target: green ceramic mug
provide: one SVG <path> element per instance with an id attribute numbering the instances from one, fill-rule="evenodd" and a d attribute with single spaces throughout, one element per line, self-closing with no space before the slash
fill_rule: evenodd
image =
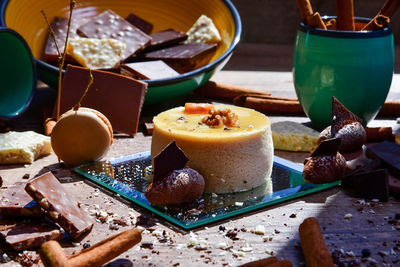
<path id="1" fill-rule="evenodd" d="M 8 28 L 0 27 L 0 102 L 0 119 L 11 119 L 19 116 L 27 109 L 30 104 L 37 86 L 36 79 L 36 67 L 34 59 L 29 47 L 23 38 L 16 32 Z"/>
<path id="2" fill-rule="evenodd" d="M 297 96 L 305 113 L 310 119 L 315 127 L 322 129 L 331 124 L 331 108 L 332 96 L 336 97 L 346 107 L 361 118 L 365 124 L 374 119 L 382 106 L 388 94 L 393 76 L 394 62 L 394 48 L 393 35 L 390 27 L 381 30 L 371 31 L 346 31 L 324 30 L 307 26 L 301 23 L 297 33 L 294 51 L 293 64 L 293 78 Z M 367 18 L 356 18 L 357 23 L 369 22 Z"/>

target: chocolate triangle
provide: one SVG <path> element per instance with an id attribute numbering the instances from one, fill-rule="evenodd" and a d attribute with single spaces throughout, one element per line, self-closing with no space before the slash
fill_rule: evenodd
<path id="1" fill-rule="evenodd" d="M 327 139 L 323 140 L 313 152 L 311 155 L 312 156 L 319 156 L 336 154 L 338 151 L 341 141 L 341 139 L 339 138 L 329 138 L 331 139 Z"/>
<path id="2" fill-rule="evenodd" d="M 336 133 L 345 125 L 350 123 L 357 122 L 362 123 L 362 122 L 361 118 L 360 118 L 349 110 L 333 96 L 332 97 L 332 114 L 331 131 L 332 137 L 335 137 Z"/>
<path id="3" fill-rule="evenodd" d="M 154 163 L 153 170 L 154 181 L 159 180 L 170 172 L 174 170 L 181 169 L 184 167 L 188 160 L 187 156 L 184 153 L 181 149 L 177 146 L 175 141 L 170 142 L 154 159 Z"/>

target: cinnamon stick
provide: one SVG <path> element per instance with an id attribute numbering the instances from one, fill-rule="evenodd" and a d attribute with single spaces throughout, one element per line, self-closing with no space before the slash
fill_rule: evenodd
<path id="1" fill-rule="evenodd" d="M 392 127 L 365 127 L 365 129 L 367 137 L 367 142 L 379 142 L 387 140 L 391 140 L 390 141 L 394 140 L 394 136 L 392 132 Z"/>
<path id="2" fill-rule="evenodd" d="M 334 264 L 328 249 L 324 241 L 318 220 L 313 217 L 305 219 L 299 228 L 300 241 L 303 253 L 307 267 L 318 267 L 322 266 L 327 267 L 333 267 Z"/>
<path id="3" fill-rule="evenodd" d="M 140 230 L 135 228 L 133 229 L 127 230 L 116 235 L 110 237 L 68 258 L 68 262 L 70 266 L 82 267 L 97 266 L 101 266 L 132 247 L 136 244 L 140 242 L 142 237 L 141 234 L 143 230 Z"/>
<path id="4" fill-rule="evenodd" d="M 298 6 L 302 21 L 307 25 L 313 27 L 321 28 L 322 29 L 326 29 L 326 27 L 319 13 L 317 12 L 313 12 L 311 4 L 309 0 L 296 0 Z"/>
<path id="5" fill-rule="evenodd" d="M 337 24 L 337 30 L 353 31 L 355 30 L 354 15 L 353 0 L 336 0 L 336 4 Z"/>
<path id="6" fill-rule="evenodd" d="M 273 114 L 305 114 L 297 98 L 270 97 L 266 96 L 262 97 L 256 96 L 250 96 L 245 98 L 243 105 L 245 107 L 254 109 L 264 113 Z"/>
<path id="7" fill-rule="evenodd" d="M 327 29 L 330 30 L 335 30 L 337 29 L 337 25 L 335 24 L 337 24 L 336 19 L 332 19 L 328 20 L 325 24 Z"/>
<path id="8" fill-rule="evenodd" d="M 376 16 L 361 29 L 370 31 L 377 30 L 385 28 L 389 25 L 390 21 L 390 18 L 384 15 L 380 14 L 379 14 Z"/>
<path id="9" fill-rule="evenodd" d="M 264 259 L 258 260 L 241 265 L 238 267 L 292 267 L 292 263 L 288 260 L 279 260 L 275 257 L 269 257 Z"/>
<path id="10" fill-rule="evenodd" d="M 380 15 L 382 15 L 388 17 L 389 19 L 393 16 L 400 6 L 400 0 L 387 0 L 384 4 L 381 9 L 378 13 L 362 30 L 366 30 L 372 26 L 369 24 L 373 24 L 375 23 L 374 20 Z"/>
<path id="11" fill-rule="evenodd" d="M 249 93 L 257 95 L 270 95 L 270 93 L 258 90 L 252 89 L 247 88 L 235 85 L 228 84 L 211 81 L 209 81 L 204 84 L 196 89 L 195 93 L 206 97 L 215 98 L 226 100 L 232 100 L 237 97 L 243 94 L 247 94 Z"/>
<path id="12" fill-rule="evenodd" d="M 383 105 L 378 114 L 382 116 L 400 116 L 400 102 L 390 101 L 386 101 Z"/>

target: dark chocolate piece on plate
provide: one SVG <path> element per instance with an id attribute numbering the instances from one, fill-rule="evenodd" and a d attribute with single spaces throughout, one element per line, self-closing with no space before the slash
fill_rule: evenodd
<path id="1" fill-rule="evenodd" d="M 58 240 L 64 238 L 64 231 L 58 227 L 58 226 L 43 219 L 27 220 L 22 221 L 17 218 L 9 219 L 5 219 L 0 217 L 0 234 L 11 247 L 16 250 L 23 250 L 32 248 L 37 247 L 47 241 L 52 240 Z"/>
<path id="2" fill-rule="evenodd" d="M 381 201 L 388 201 L 389 197 L 389 186 L 388 173 L 386 169 L 379 169 L 366 172 L 361 172 L 354 175 L 349 176 L 342 180 L 342 182 L 345 186 L 350 187 L 355 194 L 359 197 L 370 199 L 378 199 Z"/>
<path id="3" fill-rule="evenodd" d="M 311 155 L 312 156 L 334 155 L 335 155 L 339 148 L 341 141 L 341 139 L 339 138 L 329 138 L 331 139 L 327 139 L 323 140 L 313 152 Z"/>
<path id="4" fill-rule="evenodd" d="M 357 116 L 349 110 L 333 96 L 332 99 L 332 126 L 331 131 L 332 137 L 336 137 L 336 133 L 345 125 L 353 122 L 357 122 L 362 123 L 362 120 Z"/>
<path id="5" fill-rule="evenodd" d="M 77 29 L 78 34 L 91 38 L 100 38 L 98 39 L 110 38 L 118 40 L 121 42 L 126 44 L 126 48 L 123 53 L 122 57 L 124 61 L 138 51 L 142 49 L 146 46 L 151 43 L 151 37 L 137 28 L 121 17 L 117 14 L 110 10 L 107 10 L 94 17 L 88 22 Z"/>
<path id="6" fill-rule="evenodd" d="M 154 61 L 150 61 L 130 63 L 123 64 L 121 67 L 121 74 L 130 77 L 137 79 L 148 80 L 152 80 L 169 78 L 181 75 L 170 67 L 167 64 L 160 60 L 156 60 Z"/>
<path id="7" fill-rule="evenodd" d="M 72 198 L 55 176 L 50 172 L 48 172 L 28 182 L 25 188 L 29 195 L 39 203 L 53 221 L 61 226 L 74 240 L 93 227 L 93 222 L 86 211 L 80 206 L 76 200 Z"/>
<path id="8" fill-rule="evenodd" d="M 400 145 L 390 141 L 384 141 L 368 147 L 366 151 L 366 156 L 370 158 L 375 158 L 380 159 L 387 168 L 395 174 L 395 175 L 400 176 Z"/>
<path id="9" fill-rule="evenodd" d="M 68 18 L 60 17 L 54 17 L 53 21 L 51 22 L 51 26 L 53 30 L 56 37 L 57 43 L 61 53 L 63 52 L 67 32 L 68 24 Z M 48 62 L 52 62 L 57 63 L 58 61 L 58 55 L 56 47 L 54 40 L 49 33 L 47 40 L 45 48 L 44 56 L 44 60 Z M 77 33 L 77 28 L 82 24 L 88 22 L 90 18 L 78 18 L 80 19 L 73 18 L 71 22 L 70 32 L 69 35 L 69 39 L 72 39 L 80 37 Z M 76 62 L 71 56 L 67 54 L 65 59 L 67 63 L 68 62 L 74 63 Z"/>
<path id="10" fill-rule="evenodd" d="M 38 216 L 43 215 L 40 208 L 39 204 L 35 201 L 26 193 L 24 189 L 27 183 L 22 182 L 18 182 L 6 188 L 0 190 L 0 215 L 7 216 Z"/>
<path id="11" fill-rule="evenodd" d="M 159 49 L 178 44 L 186 40 L 188 36 L 185 32 L 176 31 L 171 29 L 151 34 L 152 40 L 149 46 L 148 45 L 145 49 L 146 52 L 155 50 Z"/>
<path id="12" fill-rule="evenodd" d="M 166 175 L 170 172 L 174 170 L 181 169 L 184 167 L 188 160 L 187 156 L 184 153 L 181 149 L 177 146 L 175 141 L 170 142 L 159 154 L 154 157 L 154 162 L 153 171 L 154 181 L 161 179 L 162 177 Z"/>
<path id="13" fill-rule="evenodd" d="M 389 174 L 389 190 L 391 194 L 395 196 L 400 197 L 400 179 L 397 177 L 392 176 L 394 175 Z"/>
<path id="14" fill-rule="evenodd" d="M 93 83 L 82 102 L 82 106 L 95 109 L 104 114 L 110 121 L 114 131 L 130 135 L 136 135 L 138 128 L 138 124 L 140 113 L 142 108 L 147 87 L 147 83 L 141 82 L 126 76 L 98 70 L 92 70 L 93 79 Z M 88 82 L 89 70 L 86 68 L 68 65 L 63 79 L 62 88 L 63 93 L 61 99 L 61 113 L 68 111 L 79 101 Z"/>
<path id="15" fill-rule="evenodd" d="M 133 25 L 138 28 L 142 31 L 147 34 L 150 34 L 153 28 L 153 24 L 132 13 L 131 13 L 124 19 Z"/>
<path id="16" fill-rule="evenodd" d="M 139 60 L 162 60 L 178 72 L 183 73 L 190 71 L 208 64 L 210 60 L 214 54 L 216 50 L 217 46 L 216 44 L 181 44 L 183 45 L 178 45 L 159 50 L 157 50 L 140 54 L 137 58 Z"/>

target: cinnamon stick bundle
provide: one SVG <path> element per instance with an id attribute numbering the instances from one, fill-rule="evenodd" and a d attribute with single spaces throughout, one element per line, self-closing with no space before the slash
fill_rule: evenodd
<path id="1" fill-rule="evenodd" d="M 372 31 L 375 23 L 376 25 L 376 23 L 375 19 L 380 15 L 386 16 L 390 20 L 391 17 L 393 16 L 400 6 L 400 0 L 387 0 L 384 4 L 381 9 L 375 17 L 366 25 L 364 27 L 362 30 L 367 30 L 372 29 Z"/>
<path id="2" fill-rule="evenodd" d="M 337 20 L 336 25 L 337 23 L 337 30 L 354 31 L 355 31 L 354 13 L 353 0 L 336 0 L 336 8 Z"/>
<path id="3" fill-rule="evenodd" d="M 327 267 L 333 267 L 334 264 L 329 251 L 324 241 L 318 220 L 313 217 L 305 219 L 299 228 L 300 241 L 303 253 L 307 267 L 318 267 L 322 266 Z"/>
<path id="4" fill-rule="evenodd" d="M 364 30 L 369 30 L 369 31 L 382 29 L 387 27 L 388 26 L 390 22 L 390 18 L 384 15 L 380 14 L 379 14 L 376 16 L 368 23 L 361 29 Z"/>
<path id="5" fill-rule="evenodd" d="M 311 4 L 309 0 L 296 0 L 300 13 L 302 21 L 307 25 L 313 27 L 321 28 L 326 30 L 327 29 L 319 13 L 317 12 L 313 12 Z"/>

